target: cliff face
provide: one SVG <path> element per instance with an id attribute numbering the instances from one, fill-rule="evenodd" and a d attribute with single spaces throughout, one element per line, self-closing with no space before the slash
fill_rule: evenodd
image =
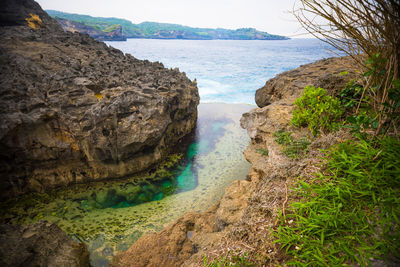
<path id="1" fill-rule="evenodd" d="M 87 34 L 92 37 L 100 41 L 126 41 L 126 37 L 123 35 L 122 30 L 122 26 L 120 25 L 116 26 L 115 29 L 112 30 L 108 32 L 103 32 L 99 30 L 97 30 L 93 27 L 74 21 L 69 20 L 60 18 L 56 18 L 57 22 L 62 26 L 64 30 L 72 32 L 77 32 L 85 34 Z"/>
<path id="2" fill-rule="evenodd" d="M 0 28 L 0 127 L 0 161 L 1 197 L 5 198 L 29 191 L 41 191 L 58 186 L 100 179 L 121 177 L 144 170 L 161 160 L 180 139 L 192 131 L 196 121 L 199 98 L 197 86 L 181 72 L 164 68 L 162 64 L 142 61 L 82 34 L 63 31 L 60 25 L 43 11 L 38 4 L 30 0 L 1 1 Z"/>
<path id="3" fill-rule="evenodd" d="M 317 164 L 321 155 L 320 149 L 327 148 L 348 134 L 344 131 L 313 139 L 306 129 L 295 129 L 290 126 L 291 113 L 294 108 L 293 102 L 307 85 L 314 85 L 327 88 L 332 94 L 354 76 L 353 66 L 349 58 L 331 58 L 302 66 L 294 70 L 283 73 L 268 81 L 261 91 L 257 92 L 259 98 L 268 99 L 269 104 L 262 108 L 256 108 L 242 115 L 241 124 L 251 138 L 251 143 L 244 152 L 246 159 L 252 164 L 247 180 L 235 181 L 226 191 L 219 204 L 202 213 L 191 213 L 187 214 L 158 233 L 142 237 L 126 252 L 115 256 L 112 266 L 203 266 L 203 255 L 209 257 L 208 262 L 228 255 L 247 252 L 252 261 L 258 266 L 276 266 L 283 256 L 271 236 L 271 229 L 275 227 L 278 216 L 290 199 L 291 188 L 299 176 L 309 177 L 312 172 L 318 171 Z M 294 160 L 284 155 L 281 147 L 275 140 L 274 133 L 279 130 L 292 131 L 294 136 L 308 136 L 311 141 L 308 156 Z M 260 149 L 268 150 L 268 156 L 259 153 Z M 345 75 L 338 75 L 344 71 L 350 71 Z"/>

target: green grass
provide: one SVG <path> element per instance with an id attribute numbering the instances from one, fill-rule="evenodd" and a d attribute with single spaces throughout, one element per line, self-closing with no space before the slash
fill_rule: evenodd
<path id="1" fill-rule="evenodd" d="M 118 24 L 114 24 L 116 25 L 112 25 L 102 30 L 102 31 L 106 33 L 115 31 L 115 30 L 119 28 L 121 26 Z"/>
<path id="2" fill-rule="evenodd" d="M 340 121 L 344 111 L 341 106 L 341 102 L 338 98 L 327 95 L 326 90 L 320 87 L 316 88 L 312 86 L 305 87 L 301 97 L 295 100 L 296 109 L 293 112 L 293 116 L 291 122 L 296 127 L 308 127 L 314 136 L 317 136 L 321 131 L 335 131 L 340 127 L 341 123 Z"/>
<path id="3" fill-rule="evenodd" d="M 232 253 L 230 253 L 228 257 L 223 257 L 219 259 L 217 259 L 209 263 L 208 262 L 208 257 L 204 256 L 203 265 L 205 267 L 253 267 L 257 266 L 253 263 L 249 261 L 247 253 L 243 255 L 232 255 Z"/>
<path id="4" fill-rule="evenodd" d="M 263 156 L 268 156 L 269 155 L 269 151 L 265 149 L 256 149 L 256 152 L 262 155 Z"/>
<path id="5" fill-rule="evenodd" d="M 333 146 L 327 153 L 327 160 L 324 173 L 317 174 L 314 180 L 310 182 L 300 181 L 296 191 L 301 200 L 290 205 L 291 212 L 285 218 L 281 218 L 280 223 L 275 233 L 276 240 L 292 259 L 285 264 L 299 266 L 338 266 L 358 263 L 362 266 L 369 266 L 370 258 L 387 259 L 394 261 L 400 260 L 400 143 L 396 138 L 387 137 L 368 141 L 349 141 Z"/>
<path id="6" fill-rule="evenodd" d="M 304 156 L 308 153 L 308 148 L 310 144 L 310 140 L 308 138 L 304 137 L 303 137 L 296 139 L 291 136 L 292 132 L 286 132 L 282 130 L 280 130 L 274 133 L 274 137 L 276 137 L 275 141 L 279 144 L 281 144 L 283 148 L 282 151 L 285 155 L 292 159 L 298 159 Z"/>

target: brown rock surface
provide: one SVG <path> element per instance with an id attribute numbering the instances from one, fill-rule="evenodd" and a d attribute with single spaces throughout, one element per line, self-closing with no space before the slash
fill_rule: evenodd
<path id="1" fill-rule="evenodd" d="M 318 171 L 317 164 L 321 155 L 320 148 L 325 149 L 347 135 L 346 131 L 321 136 L 315 139 L 304 129 L 294 129 L 290 127 L 290 122 L 294 99 L 300 95 L 304 86 L 322 84 L 332 93 L 349 80 L 355 72 L 346 68 L 351 65 L 348 58 L 335 58 L 316 62 L 282 74 L 267 82 L 267 84 L 275 83 L 276 95 L 272 100 L 277 100 L 264 108 L 256 108 L 244 114 L 241 120 L 241 126 L 247 130 L 252 142 L 244 152 L 246 159 L 252 164 L 248 177 L 248 181 L 235 181 L 231 186 L 227 188 L 224 196 L 219 203 L 204 213 L 198 214 L 193 213 L 187 214 L 160 232 L 140 238 L 127 252 L 119 254 L 114 260 L 112 266 L 203 266 L 203 258 L 206 254 L 209 263 L 214 259 L 229 256 L 229 252 L 236 254 L 248 253 L 251 262 L 255 262 L 257 266 L 275 266 L 284 258 L 271 236 L 271 229 L 276 227 L 277 217 L 290 199 L 289 195 L 298 176 L 309 177 L 310 173 Z M 297 160 L 292 160 L 283 154 L 281 146 L 275 142 L 274 132 L 281 129 L 292 130 L 294 136 L 308 136 L 312 141 L 308 156 Z M 268 156 L 261 155 L 256 149 L 264 149 L 269 151 Z M 337 76 L 337 73 L 349 70 L 349 75 Z M 332 83 L 340 77 L 341 82 L 337 84 Z"/>
<path id="2" fill-rule="evenodd" d="M 180 266 L 188 266 L 194 263 L 201 261 L 206 252 L 207 248 L 220 242 L 222 237 L 228 232 L 227 225 L 231 226 L 240 221 L 247 205 L 248 191 L 249 181 L 235 181 L 231 186 L 227 188 L 224 196 L 217 206 L 211 207 L 207 212 L 201 213 L 188 213 L 183 216 L 160 232 L 143 236 L 126 251 L 119 254 L 113 259 L 112 266 Z"/>
<path id="3" fill-rule="evenodd" d="M 84 244 L 75 242 L 62 231 L 57 225 L 44 222 L 39 222 L 33 225 L 24 226 L 0 225 L 0 265 L 13 267 L 16 266 L 46 266 L 59 267 L 90 266 L 89 259 L 89 252 Z"/>
<path id="4" fill-rule="evenodd" d="M 347 57 L 343 57 L 339 58 L 333 58 L 323 59 L 307 65 L 303 65 L 296 69 L 284 72 L 269 80 L 268 80 L 264 86 L 256 91 L 255 98 L 256 104 L 260 107 L 264 107 L 278 100 L 286 98 L 295 98 L 299 97 L 304 87 L 310 85 L 323 88 L 334 94 L 344 87 L 349 80 L 356 77 L 356 72 L 354 69 L 354 62 Z M 350 72 L 342 76 L 343 72 Z"/>
<path id="5" fill-rule="evenodd" d="M 181 138 L 190 133 L 195 125 L 199 99 L 197 86 L 181 72 L 164 68 L 162 64 L 139 60 L 82 34 L 66 32 L 32 0 L 1 1 L 0 18 L 0 159 L 1 198 L 6 198 L 30 191 L 42 191 L 53 187 L 102 179 L 123 177 L 146 169 L 163 159 Z"/>

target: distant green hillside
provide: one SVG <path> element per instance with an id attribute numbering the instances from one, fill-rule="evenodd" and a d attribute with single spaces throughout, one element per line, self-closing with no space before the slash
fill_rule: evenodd
<path id="1" fill-rule="evenodd" d="M 122 34 L 128 38 L 142 38 L 165 39 L 206 39 L 204 40 L 219 39 L 246 40 L 285 40 L 290 38 L 277 35 L 272 35 L 268 33 L 259 31 L 253 28 L 243 28 L 235 30 L 224 29 L 196 28 L 175 24 L 160 23 L 152 22 L 145 22 L 138 24 L 134 24 L 128 20 L 116 18 L 110 18 L 94 17 L 86 15 L 73 14 L 52 10 L 45 10 L 49 15 L 55 18 L 59 18 L 81 23 L 88 26 L 92 27 L 96 30 L 106 33 L 120 25 L 122 28 Z"/>

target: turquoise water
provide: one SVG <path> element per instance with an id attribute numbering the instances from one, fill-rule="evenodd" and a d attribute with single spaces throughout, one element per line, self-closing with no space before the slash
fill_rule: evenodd
<path id="1" fill-rule="evenodd" d="M 205 156 L 214 149 L 216 144 L 225 133 L 225 126 L 233 121 L 227 119 L 221 120 L 215 120 L 209 119 L 206 123 L 201 113 L 196 126 L 196 131 L 186 138 L 187 148 L 181 150 L 182 153 L 176 154 L 178 164 L 162 167 L 162 171 L 160 171 L 152 177 L 150 182 L 145 181 L 140 183 L 134 182 L 122 182 L 118 188 L 114 186 L 91 191 L 86 196 L 72 197 L 70 198 L 79 203 L 79 207 L 85 211 L 90 211 L 94 209 L 119 208 L 123 208 L 141 204 L 147 202 L 160 200 L 170 195 L 195 189 L 198 184 L 198 167 L 197 158 Z"/>
<path id="2" fill-rule="evenodd" d="M 54 222 L 74 238 L 83 242 L 87 245 L 91 254 L 91 262 L 93 266 L 108 266 L 109 262 L 114 254 L 119 251 L 128 249 L 140 236 L 149 232 L 158 231 L 188 211 L 203 211 L 218 201 L 232 181 L 245 178 L 249 170 L 249 163 L 244 159 L 242 152 L 249 143 L 249 138 L 244 130 L 240 128 L 239 121 L 242 113 L 249 111 L 254 106 L 241 104 L 200 104 L 198 108 L 199 115 L 194 132 L 185 140 L 186 144 L 164 164 L 147 176 L 139 177 L 128 177 L 122 180 L 104 181 L 72 186 L 46 194 L 27 195 L 13 203 L 8 203 L 1 207 L 0 222 L 25 224 L 43 220 Z M 174 166 L 173 162 L 179 163 Z"/>
<path id="3" fill-rule="evenodd" d="M 129 39 L 125 42 L 107 42 L 107 44 L 131 54 L 137 58 L 162 62 L 167 68 L 178 68 L 186 73 L 190 79 L 197 79 L 201 102 L 244 103 L 255 104 L 254 99 L 255 90 L 263 86 L 268 79 L 273 77 L 277 74 L 320 59 L 333 56 L 327 49 L 327 45 L 315 39 L 296 39 L 277 41 L 253 40 L 165 40 L 140 39 Z"/>

